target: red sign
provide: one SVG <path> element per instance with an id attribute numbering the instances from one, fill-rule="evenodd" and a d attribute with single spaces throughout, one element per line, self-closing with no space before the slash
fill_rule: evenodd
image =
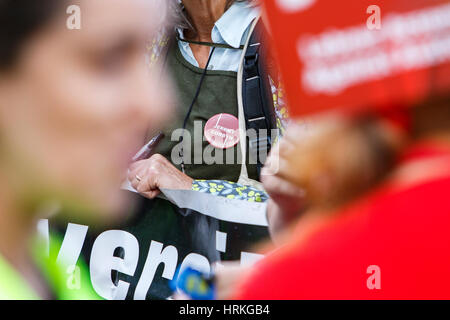
<path id="1" fill-rule="evenodd" d="M 370 107 L 380 107 L 417 102 L 430 95 L 450 92 L 450 3 L 446 0 L 349 0 L 345 1 L 329 0 L 264 0 L 265 9 L 274 41 L 289 104 L 291 115 L 300 116 L 332 109 L 359 110 Z"/>

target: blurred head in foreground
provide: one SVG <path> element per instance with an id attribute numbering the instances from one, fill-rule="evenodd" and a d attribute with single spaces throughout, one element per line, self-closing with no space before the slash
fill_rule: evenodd
<path id="1" fill-rule="evenodd" d="M 1 225 L 8 225 L 7 220 L 26 220 L 44 206 L 56 202 L 70 214 L 81 215 L 93 221 L 107 221 L 120 215 L 127 203 L 124 192 L 119 191 L 130 159 L 142 143 L 143 132 L 150 126 L 160 126 L 168 110 L 169 101 L 166 80 L 145 67 L 145 44 L 158 30 L 162 22 L 161 13 L 155 1 L 137 0 L 89 0 L 74 1 L 50 0 L 31 1 L 19 0 L 0 0 L 0 195 Z"/>
<path id="2" fill-rule="evenodd" d="M 297 142 L 297 147 L 287 159 L 289 166 L 285 169 L 291 181 L 305 190 L 308 195 L 305 199 L 305 205 L 314 208 L 326 209 L 339 207 L 359 197 L 387 179 L 393 173 L 405 150 L 410 146 L 421 141 L 435 141 L 439 144 L 446 145 L 450 143 L 450 97 L 444 95 L 430 99 L 409 108 L 389 109 L 378 112 L 369 112 L 350 117 L 336 114 L 317 118 L 315 131 L 309 139 Z"/>

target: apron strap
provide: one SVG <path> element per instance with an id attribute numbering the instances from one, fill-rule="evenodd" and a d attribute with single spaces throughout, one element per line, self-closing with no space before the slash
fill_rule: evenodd
<path id="1" fill-rule="evenodd" d="M 246 158 L 247 154 L 246 152 L 247 148 L 246 133 L 246 121 L 244 109 L 242 84 L 243 80 L 243 71 L 245 58 L 245 54 L 248 48 L 250 43 L 251 37 L 260 18 L 261 17 L 257 17 L 253 22 L 247 37 L 238 72 L 237 81 L 237 85 L 238 107 L 240 140 L 241 160 L 242 158 L 241 171 L 240 176 L 238 182 L 243 185 L 248 185 L 254 187 L 258 189 L 263 190 L 262 184 L 258 181 L 249 178 L 247 169 L 246 164 L 247 159 Z"/>

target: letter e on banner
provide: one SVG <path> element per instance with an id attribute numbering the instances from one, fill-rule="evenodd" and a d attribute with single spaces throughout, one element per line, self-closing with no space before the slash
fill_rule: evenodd
<path id="1" fill-rule="evenodd" d="M 99 295 L 105 299 L 112 300 L 125 300 L 129 287 L 129 283 L 120 280 L 116 286 L 112 281 L 111 276 L 111 271 L 115 270 L 133 277 L 138 263 L 139 255 L 139 245 L 137 239 L 130 233 L 119 230 L 111 230 L 104 232 L 98 236 L 92 248 L 90 266 L 91 281 L 94 289 Z M 114 256 L 114 252 L 117 248 L 123 248 L 125 253 L 123 259 Z"/>

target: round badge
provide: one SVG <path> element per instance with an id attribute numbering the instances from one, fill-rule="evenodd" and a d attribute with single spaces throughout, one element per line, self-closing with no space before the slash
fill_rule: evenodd
<path id="1" fill-rule="evenodd" d="M 204 133 L 207 140 L 210 144 L 216 148 L 227 149 L 233 147 L 238 143 L 240 139 L 239 132 L 239 120 L 234 116 L 230 114 L 222 113 L 214 116 L 208 120 L 205 126 Z"/>

